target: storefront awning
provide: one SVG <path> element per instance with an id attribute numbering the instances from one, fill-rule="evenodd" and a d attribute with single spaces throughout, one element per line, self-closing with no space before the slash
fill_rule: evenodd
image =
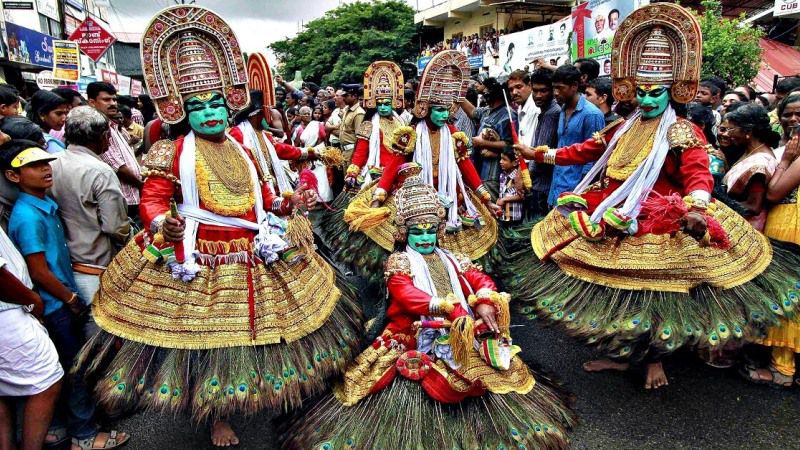
<path id="1" fill-rule="evenodd" d="M 800 51 L 788 45 L 770 39 L 762 38 L 759 44 L 763 51 L 761 67 L 757 76 L 753 81 L 758 91 L 765 92 L 772 92 L 773 88 L 774 76 L 777 75 L 782 77 L 800 75 Z"/>

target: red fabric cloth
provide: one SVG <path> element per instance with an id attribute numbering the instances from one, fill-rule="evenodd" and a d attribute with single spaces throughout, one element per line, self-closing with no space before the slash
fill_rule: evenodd
<path id="1" fill-rule="evenodd" d="M 430 295 L 414 286 L 412 278 L 407 275 L 397 274 L 389 277 L 387 284 L 390 301 L 387 312 L 388 324 L 386 329 L 394 334 L 414 335 L 413 322 L 419 320 L 420 316 L 429 314 L 429 303 L 431 299 Z M 493 280 L 487 275 L 477 270 L 471 269 L 462 274 L 459 278 L 459 283 L 465 298 L 481 289 L 497 290 Z M 461 306 L 457 306 L 447 319 L 452 320 L 467 313 Z M 458 272 L 457 263 L 453 261 L 448 261 Z"/>
<path id="2" fill-rule="evenodd" d="M 152 176 L 147 178 L 144 184 L 140 205 L 140 214 L 145 229 L 149 230 L 151 222 L 160 215 L 166 214 L 170 207 L 170 199 L 174 197 L 179 204 L 182 200 L 181 191 L 170 181 L 160 176 Z M 255 235 L 254 231 L 202 224 L 198 226 L 197 238 L 210 241 L 228 241 L 245 237 L 252 239 Z M 172 172 L 177 177 L 181 176 L 179 162 L 184 138 L 180 137 L 175 141 L 176 149 Z M 265 210 L 272 210 L 273 201 L 277 198 L 265 184 L 261 183 L 263 201 Z M 247 214 L 238 217 L 250 221 L 256 221 L 255 209 L 251 209 Z M 245 149 L 248 154 L 252 160 L 252 155 L 249 150 Z M 201 200 L 200 207 L 206 209 Z"/>
<path id="3" fill-rule="evenodd" d="M 406 155 L 396 153 L 384 145 L 383 133 L 380 133 L 380 158 L 381 166 L 384 170 L 380 180 L 378 186 L 387 192 L 391 191 L 394 178 L 400 165 L 407 161 Z M 367 163 L 369 156 L 369 139 L 358 138 L 356 142 L 351 163 L 362 169 Z M 386 174 L 394 174 L 391 176 L 386 176 Z"/>
<path id="4" fill-rule="evenodd" d="M 652 190 L 663 195 L 678 193 L 682 196 L 686 195 L 696 190 L 700 190 L 711 193 L 714 182 L 709 167 L 709 159 L 705 148 L 701 146 L 697 146 L 684 149 L 679 155 L 672 151 L 667 155 L 660 174 Z M 605 144 L 596 142 L 593 138 L 584 142 L 559 149 L 556 154 L 556 165 L 584 164 L 598 160 L 605 150 Z M 587 200 L 590 214 L 606 198 L 621 185 L 621 181 L 606 178 L 607 186 L 601 189 L 589 191 L 581 195 Z M 706 142 L 704 135 L 698 127 L 692 124 L 696 136 L 702 144 Z M 605 135 L 606 142 L 610 141 L 614 134 L 621 129 L 621 124 Z M 533 159 L 537 162 L 542 162 L 543 154 L 538 152 Z"/>

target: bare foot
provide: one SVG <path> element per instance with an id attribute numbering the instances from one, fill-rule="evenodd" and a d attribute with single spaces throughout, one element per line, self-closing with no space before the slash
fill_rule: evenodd
<path id="1" fill-rule="evenodd" d="M 646 376 L 645 389 L 657 389 L 662 387 L 668 385 L 668 380 L 662 365 L 659 361 L 658 363 L 652 363 L 647 365 L 647 371 Z"/>
<path id="2" fill-rule="evenodd" d="M 630 364 L 626 363 L 620 363 L 607 359 L 600 359 L 596 360 L 592 360 L 588 361 L 583 364 L 583 369 L 587 372 L 598 372 L 607 370 L 624 371 L 628 370 Z"/>
<path id="3" fill-rule="evenodd" d="M 213 445 L 219 447 L 226 447 L 239 444 L 239 439 L 228 422 L 222 421 L 216 421 L 212 426 L 211 437 Z"/>

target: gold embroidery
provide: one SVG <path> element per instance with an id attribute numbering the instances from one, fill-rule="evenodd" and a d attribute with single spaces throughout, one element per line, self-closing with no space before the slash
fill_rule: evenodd
<path id="1" fill-rule="evenodd" d="M 255 193 L 247 162 L 233 143 L 226 141 L 221 145 L 209 142 L 202 139 L 197 139 L 196 150 L 196 170 L 198 191 L 205 207 L 215 213 L 226 216 L 240 216 L 245 214 L 255 206 Z"/>
<path id="2" fill-rule="evenodd" d="M 750 281 L 764 271 L 772 259 L 772 248 L 766 237 L 756 231 L 740 216 L 718 201 L 717 208 L 712 214 L 727 232 L 732 246 L 725 250 L 713 247 L 701 247 L 695 239 L 683 233 L 678 233 L 674 236 L 649 234 L 618 239 L 604 239 L 598 242 L 590 242 L 584 239 L 574 239 L 575 233 L 566 218 L 555 210 L 533 228 L 531 240 L 534 251 L 539 259 L 555 248 L 568 244 L 550 256 L 566 274 L 582 280 L 618 289 L 687 292 L 703 283 L 725 289 L 735 287 Z"/>
<path id="3" fill-rule="evenodd" d="M 422 255 L 426 263 L 438 297 L 444 297 L 449 294 L 453 293 L 451 282 L 445 263 L 436 253 L 428 255 Z"/>
<path id="4" fill-rule="evenodd" d="M 433 174 L 434 179 L 438 179 L 439 162 L 440 150 L 440 129 L 434 130 L 429 130 L 429 140 L 431 147 L 432 162 Z"/>
<path id="5" fill-rule="evenodd" d="M 265 166 L 266 173 L 263 172 L 259 164 L 256 164 L 256 167 L 262 180 L 267 183 L 272 183 L 274 179 L 272 172 L 272 163 L 271 159 L 263 133 L 256 131 L 259 149 L 255 149 L 252 151 L 260 151 L 263 156 L 266 163 L 266 168 Z"/>
<path id="6" fill-rule="evenodd" d="M 630 177 L 633 173 L 651 152 L 660 120 L 653 120 L 643 121 L 637 118 L 636 121 L 628 131 L 618 141 L 616 147 L 610 157 L 608 162 L 606 174 L 611 178 L 616 180 L 623 181 Z"/>
<path id="7" fill-rule="evenodd" d="M 175 142 L 168 140 L 159 140 L 152 145 L 149 151 L 145 155 L 142 163 L 144 167 L 153 171 L 162 171 L 166 173 L 172 173 L 174 160 L 176 152 Z"/>
<path id="8" fill-rule="evenodd" d="M 404 352 L 399 348 L 382 346 L 377 348 L 369 347 L 355 358 L 354 362 L 349 365 L 344 375 L 343 383 L 334 387 L 334 394 L 339 401 L 346 406 L 354 405 L 363 398 L 367 396 L 376 383 L 389 371 L 395 370 L 395 363 Z"/>
<path id="9" fill-rule="evenodd" d="M 329 317 L 342 295 L 335 283 L 335 272 L 317 255 L 311 252 L 301 261 L 291 266 L 279 260 L 269 266 L 262 264 L 249 265 L 237 263 L 219 264 L 213 267 L 205 266 L 191 283 L 174 280 L 167 266 L 149 263 L 142 255 L 140 247 L 132 240 L 117 256 L 101 278 L 101 286 L 93 305 L 93 313 L 97 322 L 104 330 L 128 340 L 170 348 L 203 349 L 270 344 L 295 341 L 318 329 Z M 248 298 L 248 269 L 252 274 L 256 340 L 251 342 Z"/>
<path id="10" fill-rule="evenodd" d="M 380 130 L 382 134 L 382 138 L 383 146 L 388 150 L 392 151 L 392 145 L 394 137 L 393 135 L 395 131 L 402 125 L 400 121 L 382 117 L 379 120 L 379 124 Z M 367 123 L 366 121 L 363 123 Z"/>
<path id="11" fill-rule="evenodd" d="M 692 126 L 689 122 L 683 119 L 680 119 L 670 127 L 667 134 L 670 149 L 678 149 L 682 151 L 695 146 L 702 146 L 702 142 L 698 139 Z"/>
<path id="12" fill-rule="evenodd" d="M 363 139 L 369 141 L 371 136 L 372 130 L 372 121 L 364 120 L 356 131 L 357 138 Z M 387 142 L 389 141 L 384 141 Z"/>
<path id="13" fill-rule="evenodd" d="M 388 278 L 393 275 L 401 274 L 404 275 L 411 276 L 410 262 L 405 252 L 395 252 L 390 255 L 387 260 L 385 266 L 385 277 Z"/>

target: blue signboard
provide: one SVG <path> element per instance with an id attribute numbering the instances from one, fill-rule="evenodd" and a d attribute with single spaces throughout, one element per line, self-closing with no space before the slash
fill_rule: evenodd
<path id="1" fill-rule="evenodd" d="M 426 56 L 418 59 L 417 64 L 418 70 L 418 74 L 422 73 L 425 67 L 432 58 L 431 56 Z"/>
<path id="2" fill-rule="evenodd" d="M 15 24 L 10 22 L 5 22 L 8 50 L 8 57 L 11 61 L 44 67 L 52 69 L 53 65 L 53 37 L 41 33 Z"/>
<path id="3" fill-rule="evenodd" d="M 468 57 L 468 62 L 471 69 L 479 69 L 483 67 L 484 59 L 483 55 L 479 55 L 477 56 L 472 56 Z M 426 66 L 432 58 L 432 56 L 426 56 L 420 58 L 417 60 L 418 74 L 421 74 Z"/>
<path id="4" fill-rule="evenodd" d="M 483 55 L 478 55 L 480 56 L 472 56 L 468 57 L 468 62 L 471 69 L 479 69 L 483 67 L 484 65 L 484 59 Z"/>

